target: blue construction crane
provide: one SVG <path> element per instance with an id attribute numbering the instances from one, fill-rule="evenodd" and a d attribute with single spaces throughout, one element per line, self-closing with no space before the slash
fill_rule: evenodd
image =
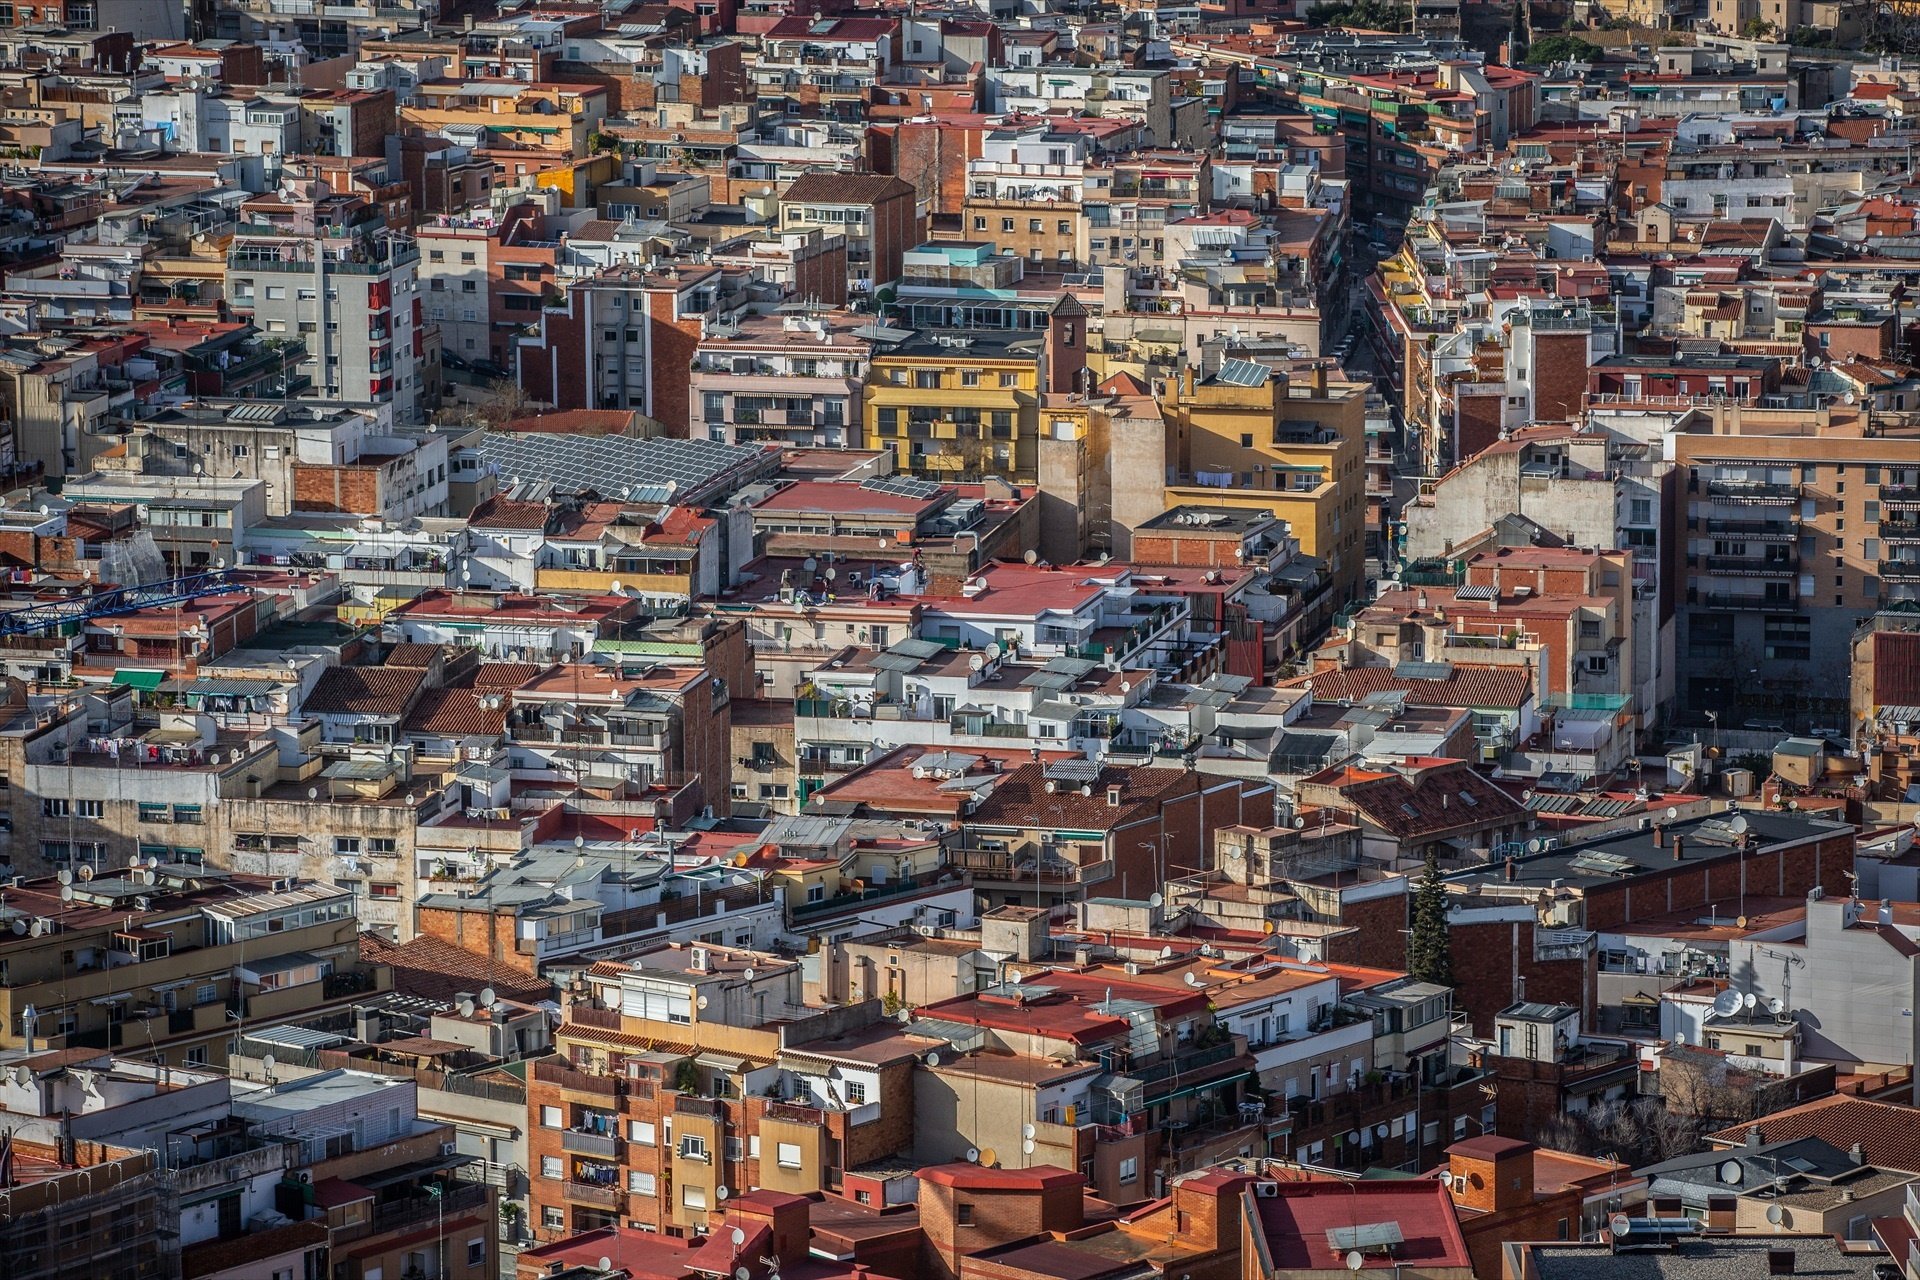
<path id="1" fill-rule="evenodd" d="M 136 612 L 148 608 L 167 607 L 228 590 L 236 583 L 234 570 L 224 569 L 147 584 L 117 587 L 91 594 L 35 605 L 0 615 L 0 637 L 33 635 L 67 623 L 82 623 L 97 618 Z"/>

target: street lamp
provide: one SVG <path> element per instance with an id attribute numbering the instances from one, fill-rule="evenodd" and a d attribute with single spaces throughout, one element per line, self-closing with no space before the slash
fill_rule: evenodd
<path id="1" fill-rule="evenodd" d="M 435 1203 L 437 1216 L 436 1280 L 446 1280 L 447 1271 L 445 1252 L 444 1215 L 444 1198 L 442 1185 L 436 1182 L 428 1184 L 427 1193 Z"/>

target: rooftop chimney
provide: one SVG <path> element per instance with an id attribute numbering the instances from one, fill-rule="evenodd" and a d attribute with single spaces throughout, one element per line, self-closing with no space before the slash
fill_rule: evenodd
<path id="1" fill-rule="evenodd" d="M 1866 1164 L 1866 1159 L 1863 1144 L 1856 1142 L 1849 1149 L 1849 1156 L 1855 1166 L 1862 1166 Z"/>
<path id="2" fill-rule="evenodd" d="M 1684 841 L 1682 836 L 1676 833 L 1672 841 L 1672 857 L 1675 862 L 1683 861 L 1684 852 Z"/>
<path id="3" fill-rule="evenodd" d="M 1517 878 L 1517 863 L 1514 857 L 1508 856 L 1505 861 L 1505 880 L 1508 882 L 1514 882 Z"/>

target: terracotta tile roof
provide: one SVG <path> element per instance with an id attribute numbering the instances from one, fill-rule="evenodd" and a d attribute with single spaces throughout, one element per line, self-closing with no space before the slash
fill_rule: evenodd
<path id="1" fill-rule="evenodd" d="M 544 503 L 516 501 L 495 495 L 476 507 L 469 520 L 469 525 L 473 527 L 539 531 L 544 529 L 547 521 L 547 509 Z"/>
<path id="2" fill-rule="evenodd" d="M 1411 778 L 1399 772 L 1353 780 L 1343 785 L 1341 793 L 1345 800 L 1373 823 L 1400 840 L 1431 838 L 1461 828 L 1481 828 L 1502 823 L 1519 824 L 1530 821 L 1530 811 L 1464 763 L 1455 762 L 1424 769 Z"/>
<path id="3" fill-rule="evenodd" d="M 235 1270 L 329 1242 L 329 1233 L 325 1220 L 317 1219 L 309 1222 L 290 1223 L 263 1231 L 255 1230 L 228 1240 L 213 1240 L 187 1246 L 181 1253 L 181 1274 L 186 1280 Z"/>
<path id="4" fill-rule="evenodd" d="M 316 714 L 352 714 L 398 716 L 404 715 L 420 693 L 426 674 L 424 669 L 404 667 L 335 667 L 324 673 L 304 702 L 303 710 Z"/>
<path id="5" fill-rule="evenodd" d="M 1766 1144 L 1811 1137 L 1820 1139 L 1843 1151 L 1860 1144 L 1868 1164 L 1884 1169 L 1920 1173 L 1920 1108 L 1847 1096 L 1832 1096 L 1779 1111 L 1708 1135 L 1708 1142 L 1730 1146 L 1743 1145 L 1749 1132 L 1758 1127 Z"/>
<path id="6" fill-rule="evenodd" d="M 471 689 L 434 689 L 425 691 L 415 704 L 404 725 L 406 732 L 440 736 L 475 737 L 485 736 L 504 737 L 506 716 L 504 703 L 490 709 L 481 706 L 477 695 Z"/>
<path id="7" fill-rule="evenodd" d="M 1389 667 L 1361 667 L 1325 670 L 1282 683 L 1280 687 L 1300 687 L 1311 681 L 1314 700 L 1326 702 L 1358 702 L 1371 693 L 1391 690 L 1404 692 L 1409 706 L 1468 708 L 1519 707 L 1532 692 L 1530 669 L 1523 667 L 1487 667 L 1455 666 L 1446 678 L 1437 680 L 1397 678 Z"/>
<path id="8" fill-rule="evenodd" d="M 982 825 L 1034 826 L 1087 831 L 1104 831 L 1138 819 L 1141 808 L 1158 806 L 1170 798 L 1190 791 L 1195 783 L 1184 770 L 1151 767 L 1102 769 L 1097 779 L 1087 785 L 1090 794 L 1082 794 L 1079 786 L 1060 782 L 1051 794 L 1046 789 L 1046 765 L 1029 762 L 1003 775 L 986 799 L 975 809 L 971 820 Z M 1120 787 L 1119 804 L 1109 804 L 1108 786 Z"/>
<path id="9" fill-rule="evenodd" d="M 442 646 L 435 644 L 402 643 L 395 645 L 386 658 L 384 665 L 392 667 L 409 668 L 429 666 L 442 652 Z"/>
<path id="10" fill-rule="evenodd" d="M 912 194 L 913 187 L 897 177 L 882 175 L 865 175 L 838 173 L 810 173 L 797 177 L 781 195 L 782 203 L 864 204 L 875 203 L 902 193 Z"/>
<path id="11" fill-rule="evenodd" d="M 451 1005 L 456 994 L 463 992 L 477 993 L 482 987 L 492 987 L 501 998 L 529 1004 L 556 998 L 553 985 L 511 967 L 432 936 L 420 936 L 404 944 L 395 944 L 368 932 L 360 935 L 360 956 L 363 961 L 392 966 L 394 991 Z"/>

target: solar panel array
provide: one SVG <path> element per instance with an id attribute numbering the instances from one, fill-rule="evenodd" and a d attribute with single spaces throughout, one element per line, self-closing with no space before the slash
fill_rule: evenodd
<path id="1" fill-rule="evenodd" d="M 550 483 L 557 491 L 573 493 L 590 489 L 606 497 L 628 500 L 664 502 L 699 492 L 728 472 L 754 459 L 757 449 L 701 439 L 598 437 L 555 434 L 486 432 L 478 443 L 482 457 L 508 483 Z"/>
<path id="2" fill-rule="evenodd" d="M 905 476 L 885 476 L 862 481 L 859 486 L 865 490 L 882 494 L 924 501 L 938 496 L 942 491 L 942 486 L 937 483 Z"/>
<path id="3" fill-rule="evenodd" d="M 1046 764 L 1044 771 L 1045 777 L 1050 780 L 1077 783 L 1091 783 L 1099 779 L 1100 767 L 1097 763 L 1084 759 L 1063 759 Z"/>
<path id="4" fill-rule="evenodd" d="M 1492 600 L 1497 599 L 1497 588 L 1491 585 L 1471 584 L 1458 587 L 1455 591 L 1456 598 L 1462 600 Z"/>
<path id="5" fill-rule="evenodd" d="M 1216 381 L 1230 385 L 1254 387 L 1266 385 L 1273 373 L 1269 366 L 1241 359 L 1228 359 L 1223 362 L 1216 376 Z"/>

